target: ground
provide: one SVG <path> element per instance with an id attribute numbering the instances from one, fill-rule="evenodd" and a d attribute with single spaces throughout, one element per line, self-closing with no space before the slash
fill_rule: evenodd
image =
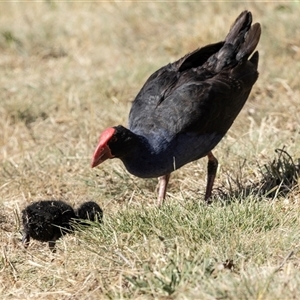
<path id="1" fill-rule="evenodd" d="M 0 239 L 1 243 L 0 280 L 0 299 L 296 299 L 300 293 L 299 212 L 300 198 L 298 181 L 300 149 L 299 144 L 300 59 L 299 24 L 300 6 L 295 2 L 266 3 L 136 2 L 66 2 L 45 1 L 37 3 L 13 2 L 0 3 L 0 87 L 1 91 L 0 118 Z M 191 163 L 172 174 L 166 204 L 161 208 L 156 207 L 156 179 L 146 180 L 129 175 L 120 161 L 108 161 L 95 169 L 90 168 L 91 158 L 100 133 L 106 127 L 121 124 L 126 125 L 131 102 L 147 78 L 160 67 L 203 45 L 222 40 L 237 16 L 244 9 L 252 10 L 254 21 L 262 24 L 262 36 L 258 48 L 260 53 L 259 76 L 247 103 L 230 130 L 214 152 L 220 164 L 213 192 L 215 201 L 209 207 L 203 203 L 206 178 L 206 159 Z M 56 253 L 51 253 L 45 243 L 32 241 L 27 251 L 21 245 L 22 227 L 20 220 L 21 210 L 32 201 L 61 199 L 76 207 L 86 200 L 95 200 L 104 210 L 104 224 L 91 226 L 58 240 Z"/>

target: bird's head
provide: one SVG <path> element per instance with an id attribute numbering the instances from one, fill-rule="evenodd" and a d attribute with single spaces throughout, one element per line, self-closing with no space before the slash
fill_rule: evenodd
<path id="1" fill-rule="evenodd" d="M 120 158 L 130 152 L 133 145 L 134 137 L 130 131 L 124 127 L 119 125 L 119 126 L 107 128 L 108 129 L 104 130 L 100 136 L 98 144 L 93 156 L 91 167 L 93 168 L 97 166 L 103 162 L 108 159 L 115 158 Z"/>
<path id="2" fill-rule="evenodd" d="M 87 201 L 89 202 L 85 202 L 77 209 L 76 214 L 79 219 L 85 220 L 89 220 L 94 222 L 97 221 L 101 223 L 102 222 L 103 212 L 103 211 L 97 203 L 93 201 Z M 89 223 L 82 222 L 83 225 L 87 224 Z"/>

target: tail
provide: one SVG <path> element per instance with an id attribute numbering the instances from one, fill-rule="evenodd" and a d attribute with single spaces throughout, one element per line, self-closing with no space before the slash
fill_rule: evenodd
<path id="1" fill-rule="evenodd" d="M 214 72 L 218 72 L 227 67 L 227 66 L 234 67 L 235 65 L 246 61 L 255 49 L 259 41 L 261 33 L 261 28 L 259 23 L 256 23 L 251 26 L 252 20 L 252 14 L 248 11 L 243 11 L 238 17 L 232 26 L 230 30 L 225 39 L 225 42 L 222 48 L 214 55 L 209 58 L 208 63 L 210 69 L 213 69 Z"/>

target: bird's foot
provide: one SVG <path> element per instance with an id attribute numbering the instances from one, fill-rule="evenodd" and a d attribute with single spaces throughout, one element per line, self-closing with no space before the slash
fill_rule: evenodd
<path id="1" fill-rule="evenodd" d="M 25 249 L 27 249 L 29 245 L 30 239 L 30 235 L 26 234 L 24 234 L 22 238 L 22 243 Z"/>
<path id="2" fill-rule="evenodd" d="M 56 243 L 56 241 L 50 241 L 48 242 L 49 248 L 51 251 L 51 252 L 55 253 L 56 251 L 55 247 Z"/>

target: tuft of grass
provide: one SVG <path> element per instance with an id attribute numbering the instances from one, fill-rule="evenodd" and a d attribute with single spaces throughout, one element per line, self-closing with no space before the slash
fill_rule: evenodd
<path id="1" fill-rule="evenodd" d="M 295 163 L 293 159 L 289 153 L 283 149 L 274 149 L 278 157 L 273 160 L 269 165 L 264 165 L 265 171 L 263 174 L 262 186 L 260 188 L 261 192 L 271 197 L 284 196 L 292 190 L 292 189 L 297 187 L 299 181 L 300 167 L 299 162 Z"/>
<path id="2" fill-rule="evenodd" d="M 275 199 L 279 197 L 286 197 L 288 193 L 294 191 L 297 193 L 299 186 L 299 163 L 295 163 L 291 155 L 284 148 L 275 150 L 277 157 L 268 163 L 265 163 L 263 167 L 258 164 L 261 174 L 261 178 L 250 183 L 244 184 L 240 174 L 235 174 L 236 177 L 229 176 L 228 180 L 229 186 L 225 193 L 226 188 L 219 189 L 219 194 L 222 198 L 230 201 L 234 197 L 245 196 L 254 195 L 252 196 L 258 195 Z M 241 174 L 245 162 L 245 160 L 239 168 Z"/>

